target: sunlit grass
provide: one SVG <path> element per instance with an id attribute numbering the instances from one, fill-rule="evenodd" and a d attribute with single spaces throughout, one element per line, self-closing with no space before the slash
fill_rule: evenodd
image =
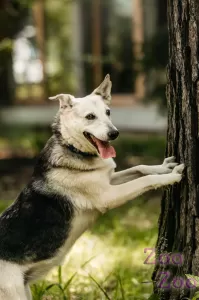
<path id="1" fill-rule="evenodd" d="M 144 248 L 150 248 L 155 246 L 157 234 L 157 221 L 159 209 L 159 201 L 157 197 L 147 202 L 143 199 L 138 199 L 134 204 L 130 203 L 101 217 L 91 231 L 85 233 L 75 244 L 66 259 L 61 269 L 55 268 L 46 276 L 46 281 L 33 286 L 34 300 L 43 299 L 63 299 L 100 300 L 106 299 L 117 300 L 130 299 L 135 300 L 148 299 L 152 291 L 152 283 L 143 283 L 141 282 L 151 281 L 151 274 L 153 266 L 144 264 L 147 254 L 144 253 Z"/>

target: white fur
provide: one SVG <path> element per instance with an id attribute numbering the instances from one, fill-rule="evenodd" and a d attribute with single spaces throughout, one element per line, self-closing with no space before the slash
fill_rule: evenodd
<path id="1" fill-rule="evenodd" d="M 60 117 L 61 133 L 65 140 L 76 148 L 84 152 L 97 153 L 96 148 L 87 140 L 83 134 L 84 131 L 88 132 L 93 135 L 97 138 L 103 141 L 108 141 L 108 132 L 111 130 L 116 130 L 116 127 L 112 123 L 110 117 L 106 115 L 106 111 L 108 107 L 103 100 L 100 95 L 90 95 L 83 98 L 74 98 L 72 103 L 73 107 L 65 108 L 64 109 L 60 108 Z M 96 116 L 96 120 L 87 120 L 86 116 L 91 113 Z"/>
<path id="2" fill-rule="evenodd" d="M 94 146 L 87 140 L 83 133 L 87 132 L 91 134 L 101 141 L 109 141 L 108 133 L 118 129 L 111 123 L 111 117 L 106 114 L 106 110 L 110 110 L 108 106 L 110 104 L 111 96 L 111 90 L 112 84 L 109 77 L 111 76 L 107 75 L 104 80 L 98 88 L 94 90 L 94 92 L 87 96 L 82 98 L 75 98 L 74 96 L 67 94 L 60 94 L 49 98 L 52 100 L 59 100 L 60 104 L 59 116 L 60 122 L 60 128 L 61 134 L 64 139 L 67 143 L 72 145 L 83 152 L 98 154 L 98 152 Z M 90 114 L 94 114 L 96 118 L 93 120 L 89 120 L 85 117 Z"/>
<path id="3" fill-rule="evenodd" d="M 24 286 L 23 272 L 23 268 L 20 266 L 16 264 L 5 261 L 0 260 L 0 300 L 28 300 L 32 298 L 28 298 L 28 293 Z"/>

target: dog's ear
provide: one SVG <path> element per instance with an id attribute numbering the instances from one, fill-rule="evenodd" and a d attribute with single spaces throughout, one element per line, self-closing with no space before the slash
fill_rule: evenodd
<path id="1" fill-rule="evenodd" d="M 105 102 L 109 105 L 111 101 L 111 93 L 112 83 L 110 79 L 110 75 L 108 74 L 107 74 L 103 81 L 100 85 L 100 86 L 95 89 L 92 94 L 101 95 Z"/>
<path id="2" fill-rule="evenodd" d="M 49 97 L 49 100 L 55 101 L 59 100 L 60 104 L 60 109 L 71 108 L 73 107 L 73 96 L 69 94 L 58 94 L 58 95 L 51 97 Z"/>

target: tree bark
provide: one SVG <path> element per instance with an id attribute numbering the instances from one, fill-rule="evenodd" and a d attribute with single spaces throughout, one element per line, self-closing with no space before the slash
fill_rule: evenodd
<path id="1" fill-rule="evenodd" d="M 168 13 L 169 47 L 168 80 L 167 90 L 168 110 L 168 124 L 166 156 L 176 156 L 178 162 L 185 163 L 186 167 L 184 177 L 181 184 L 170 187 L 164 192 L 161 204 L 161 212 L 159 220 L 159 231 L 156 249 L 156 266 L 152 277 L 154 284 L 154 293 L 159 295 L 161 300 L 173 299 L 177 300 L 185 297 L 189 297 L 194 294 L 194 290 L 187 281 L 185 274 L 191 274 L 199 276 L 199 129 L 198 125 L 199 99 L 199 0 L 168 0 Z M 161 281 L 165 270 L 170 272 L 169 280 L 161 286 Z M 178 263 L 173 260 L 174 253 L 178 253 Z M 166 258 L 163 263 L 163 253 L 167 254 Z M 184 278 L 184 282 L 180 284 L 180 277 Z"/>
<path id="2" fill-rule="evenodd" d="M 14 91 L 15 85 L 12 68 L 13 68 L 12 54 L 9 48 L 7 51 L 0 51 L 0 107 L 3 106 L 8 106 L 13 104 L 14 96 Z"/>

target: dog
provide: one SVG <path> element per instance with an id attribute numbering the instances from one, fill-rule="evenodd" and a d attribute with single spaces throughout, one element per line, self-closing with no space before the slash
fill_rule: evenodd
<path id="1" fill-rule="evenodd" d="M 115 149 L 111 146 L 110 142 L 118 137 L 119 133 L 117 129 L 112 123 L 110 113 L 111 91 L 112 83 L 108 74 L 102 83 L 89 95 L 83 98 L 76 98 L 72 95 L 62 94 L 50 98 L 50 100 L 59 101 L 59 109 L 52 126 L 52 135 L 39 156 L 30 181 L 15 201 L 0 217 L 0 300 L 32 300 L 29 284 L 43 277 L 52 267 L 60 265 L 65 256 L 80 235 L 94 223 L 98 216 L 109 210 L 120 206 L 140 195 L 150 190 L 180 182 L 184 168 L 183 164 L 178 165 L 173 157 L 166 158 L 162 165 L 152 166 L 141 165 L 119 172 L 115 172 L 116 165 L 113 159 L 116 155 Z"/>

